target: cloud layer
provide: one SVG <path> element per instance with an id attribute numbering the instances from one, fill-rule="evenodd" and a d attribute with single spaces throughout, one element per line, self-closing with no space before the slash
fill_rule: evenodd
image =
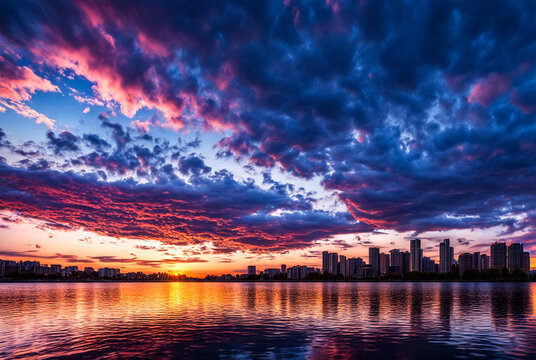
<path id="1" fill-rule="evenodd" d="M 370 231 L 370 227 L 355 223 L 350 216 L 312 210 L 309 203 L 292 199 L 279 192 L 261 190 L 250 182 L 237 182 L 228 172 L 220 172 L 208 177 L 198 178 L 194 184 L 188 184 L 180 180 L 175 180 L 162 184 L 140 184 L 128 181 L 100 182 L 96 177 L 79 175 L 48 170 L 29 170 L 1 165 L 0 170 L 0 209 L 13 211 L 21 216 L 41 220 L 46 227 L 58 229 L 83 229 L 107 236 L 120 238 L 154 240 L 173 245 L 185 245 L 211 243 L 217 252 L 244 250 L 257 251 L 282 251 L 295 248 L 304 248 L 335 234 Z M 278 210 L 285 211 L 281 214 L 273 214 Z"/>
<path id="2" fill-rule="evenodd" d="M 28 112 L 26 101 L 39 91 L 56 92 L 60 89 L 39 73 L 73 74 L 92 82 L 91 97 L 82 101 L 86 104 L 102 104 L 131 118 L 145 108 L 155 112 L 154 119 L 132 122 L 145 135 L 155 126 L 187 131 L 221 132 L 217 147 L 219 158 L 242 159 L 261 169 L 277 168 L 302 179 L 319 179 L 326 192 L 335 191 L 349 213 L 333 214 L 313 210 L 311 201 L 264 190 L 223 173 L 214 174 L 201 155 L 177 151 L 176 166 L 160 155 L 165 146 L 151 148 L 134 138 L 108 115 L 100 116 L 104 131 L 112 131 L 113 144 L 94 133 L 49 132 L 47 148 L 71 163 L 67 167 L 50 169 L 45 163 L 2 168 L 2 207 L 29 216 L 82 227 L 113 236 L 156 239 L 176 243 L 212 241 L 221 246 L 275 249 L 302 247 L 331 234 L 378 229 L 420 232 L 435 230 L 505 227 L 505 234 L 533 230 L 536 207 L 536 98 L 535 94 L 536 8 L 532 2 L 480 1 L 419 2 L 405 1 L 348 1 L 306 2 L 289 0 L 267 1 L 156 2 L 148 15 L 145 3 L 133 1 L 95 2 L 6 2 L 0 6 L 0 39 L 15 56 L 2 55 L 0 71 L 7 80 L 0 86 L 0 105 L 53 126 L 53 121 Z M 110 177 L 133 175 L 139 182 L 102 182 Z M 95 171 L 100 181 L 78 174 L 81 167 Z M 99 209 L 88 200 L 94 192 L 102 193 Z M 43 195 L 38 203 L 20 194 Z M 86 204 L 73 215 L 75 204 Z"/>

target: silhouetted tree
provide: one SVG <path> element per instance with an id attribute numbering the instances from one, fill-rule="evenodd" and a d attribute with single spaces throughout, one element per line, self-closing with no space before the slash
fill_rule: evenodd
<path id="1" fill-rule="evenodd" d="M 481 278 L 485 280 L 496 280 L 500 278 L 500 273 L 498 269 L 492 268 L 481 272 Z"/>
<path id="2" fill-rule="evenodd" d="M 510 273 L 510 277 L 511 279 L 522 280 L 526 280 L 527 278 L 527 274 L 522 270 L 518 268 L 514 270 Z"/>
<path id="3" fill-rule="evenodd" d="M 467 280 L 476 280 L 480 279 L 481 275 L 479 270 L 467 270 L 463 273 L 462 278 L 462 279 Z"/>
<path id="4" fill-rule="evenodd" d="M 271 278 L 274 280 L 287 280 L 287 274 L 285 273 L 280 273 L 275 275 Z"/>

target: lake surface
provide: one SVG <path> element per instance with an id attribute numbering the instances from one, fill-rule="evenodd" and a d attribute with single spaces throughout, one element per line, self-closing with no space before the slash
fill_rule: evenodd
<path id="1" fill-rule="evenodd" d="M 417 359 L 466 358 L 536 358 L 536 284 L 532 283 L 40 283 L 23 284 L 0 284 L 0 358 L 72 359 L 199 358 L 379 358 Z"/>

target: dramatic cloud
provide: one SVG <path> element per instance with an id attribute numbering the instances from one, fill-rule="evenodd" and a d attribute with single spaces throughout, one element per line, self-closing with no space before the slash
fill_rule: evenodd
<path id="1" fill-rule="evenodd" d="M 36 91 L 55 92 L 60 90 L 48 80 L 38 76 L 29 68 L 25 66 L 17 66 L 13 60 L 2 56 L 0 56 L 0 77 L 2 80 L 0 83 L 0 98 L 11 100 L 17 102 L 29 100 Z"/>
<path id="2" fill-rule="evenodd" d="M 241 248 L 267 250 L 304 247 L 325 236 L 375 229 L 420 232 L 435 230 L 505 227 L 505 237 L 519 230 L 533 231 L 536 206 L 536 66 L 535 9 L 531 1 L 332 1 L 326 2 L 268 1 L 155 2 L 149 16 L 144 2 L 133 1 L 93 2 L 5 2 L 0 5 L 0 41 L 13 55 L 2 55 L 1 73 L 8 79 L 0 85 L 0 111 L 11 110 L 53 127 L 54 121 L 23 103 L 39 92 L 58 92 L 49 75 L 84 83 L 84 94 L 69 91 L 79 106 L 102 106 L 99 133 L 48 132 L 48 148 L 60 159 L 31 159 L 2 167 L 2 207 L 28 216 L 88 229 L 111 236 L 151 239 L 180 244 L 211 242 L 223 252 Z M 268 191 L 224 173 L 214 174 L 206 149 L 200 149 L 200 143 L 172 145 L 154 140 L 153 129 L 217 135 L 215 150 L 220 161 L 238 160 L 244 167 L 264 173 L 276 167 L 293 179 L 318 181 L 329 194 L 335 193 L 348 212 L 340 214 L 312 210 L 313 202 L 289 195 L 294 190 L 265 176 Z M 79 174 L 96 171 L 101 181 Z M 120 114 L 130 117 L 126 128 Z"/>
<path id="3" fill-rule="evenodd" d="M 6 108 L 8 108 L 20 115 L 27 118 L 34 119 L 37 124 L 41 124 L 42 123 L 46 125 L 53 129 L 55 121 L 51 119 L 45 115 L 38 112 L 31 108 L 27 105 L 21 102 L 15 101 L 7 102 L 1 99 L 0 100 L 0 105 Z"/>
<path id="4" fill-rule="evenodd" d="M 55 136 L 54 132 L 50 131 L 47 134 L 47 138 L 50 146 L 56 154 L 62 153 L 64 151 L 75 151 L 79 149 L 77 143 L 79 142 L 79 138 L 73 134 L 67 131 L 61 131 L 57 137 Z"/>
<path id="5" fill-rule="evenodd" d="M 63 225 L 70 228 L 79 228 L 114 237 L 157 240 L 167 244 L 186 245 L 210 242 L 217 247 L 225 247 L 237 250 L 268 251 L 280 251 L 292 248 L 302 248 L 338 233 L 348 233 L 371 230 L 371 228 L 354 222 L 350 216 L 312 210 L 308 203 L 292 199 L 282 193 L 262 190 L 250 182 L 237 182 L 229 173 L 220 172 L 208 177 L 196 177 L 196 184 L 189 185 L 179 180 L 160 185 L 137 184 L 130 181 L 103 183 L 90 176 L 81 176 L 53 171 L 34 171 L 0 165 L 0 209 L 15 212 L 22 216 L 41 220 L 50 226 Z M 278 210 L 284 212 L 279 215 L 272 214 Z"/>
<path id="6" fill-rule="evenodd" d="M 29 68 L 25 66 L 17 66 L 16 60 L 7 54 L 0 56 L 0 112 L 4 112 L 7 107 L 20 115 L 28 118 L 35 119 L 36 123 L 44 123 L 52 129 L 55 121 L 29 107 L 24 101 L 30 100 L 32 96 L 36 91 L 53 92 L 59 91 L 58 87 L 52 84 L 49 80 L 41 78 L 37 75 Z"/>

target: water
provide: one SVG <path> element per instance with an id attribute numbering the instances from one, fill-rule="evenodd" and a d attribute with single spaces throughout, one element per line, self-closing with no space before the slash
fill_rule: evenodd
<path id="1" fill-rule="evenodd" d="M 489 358 L 536 358 L 536 284 L 528 283 L 47 283 L 31 284 L 0 284 L 0 358 L 70 359 L 201 358 L 372 358 L 427 359 L 484 357 Z"/>

